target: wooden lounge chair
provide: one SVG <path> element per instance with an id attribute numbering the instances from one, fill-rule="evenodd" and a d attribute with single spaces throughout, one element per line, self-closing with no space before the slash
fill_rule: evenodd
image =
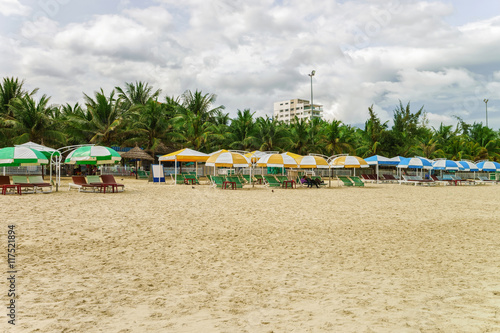
<path id="1" fill-rule="evenodd" d="M 29 183 L 35 185 L 35 192 L 38 193 L 48 193 L 52 192 L 52 186 L 50 183 L 44 182 L 43 177 L 39 175 L 37 176 L 28 176 Z"/>
<path id="2" fill-rule="evenodd" d="M 341 181 L 342 181 L 343 185 L 349 187 L 355 186 L 354 185 L 353 183 L 348 177 L 344 176 L 340 176 L 336 177 Z"/>
<path id="3" fill-rule="evenodd" d="M 281 185 L 281 183 L 273 176 L 271 176 L 267 175 L 269 176 L 264 176 L 265 184 L 266 186 L 271 187 L 280 187 Z"/>
<path id="4" fill-rule="evenodd" d="M 11 184 L 9 176 L 0 176 L 0 188 L 1 192 L 0 193 L 5 194 L 10 193 L 14 194 L 16 193 L 21 194 L 18 187 Z"/>
<path id="5" fill-rule="evenodd" d="M 98 184 L 89 184 L 84 176 L 72 176 L 72 183 L 69 183 L 69 191 L 73 188 L 77 189 L 80 192 L 95 192 L 97 191 L 102 192 L 103 188 L 103 186 Z"/>
<path id="6" fill-rule="evenodd" d="M 355 176 L 350 176 L 349 179 L 353 182 L 355 187 L 357 186 L 358 187 L 364 187 L 364 183 L 363 182 L 359 177 Z"/>
<path id="7" fill-rule="evenodd" d="M 28 182 L 26 176 L 12 176 L 12 180 L 13 184 L 20 185 L 21 185 L 22 191 L 22 193 L 35 193 L 35 185 Z"/>
<path id="8" fill-rule="evenodd" d="M 113 175 L 101 175 L 100 177 L 104 185 L 111 184 L 112 190 L 116 189 L 117 192 L 123 192 L 126 185 L 117 183 Z M 121 190 L 118 189 L 122 188 L 121 189 Z"/>

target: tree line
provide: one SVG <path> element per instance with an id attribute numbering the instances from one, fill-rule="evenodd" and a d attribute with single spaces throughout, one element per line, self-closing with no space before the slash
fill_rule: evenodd
<path id="1" fill-rule="evenodd" d="M 422 106 L 416 113 L 411 111 L 409 101 L 405 106 L 400 100 L 394 109 L 392 126 L 380 119 L 371 106 L 367 110 L 367 118 L 363 128 L 354 127 L 339 120 L 328 121 L 319 119 L 305 120 L 297 119 L 289 124 L 267 117 L 258 117 L 249 109 L 237 110 L 235 118 L 231 118 L 222 105 L 216 106 L 216 95 L 188 90 L 180 96 L 161 97 L 161 91 L 144 82 L 125 83 L 123 87 L 115 87 L 110 93 L 105 93 L 102 88 L 91 95 L 84 94 L 84 104 L 51 105 L 49 96 L 36 97 L 38 89 L 29 91 L 24 88 L 24 80 L 6 77 L 0 84 L 0 148 L 31 141 L 53 147 L 90 143 L 108 146 L 131 146 L 138 145 L 154 155 L 166 148 L 174 149 L 186 147 L 205 152 L 210 152 L 221 149 L 276 151 L 288 151 L 300 154 L 314 153 L 327 155 L 348 154 L 366 157 L 377 154 L 385 156 L 421 156 L 429 158 L 467 159 L 475 161 L 485 159 L 500 161 L 500 132 L 478 123 L 469 124 L 457 117 L 457 126 L 441 124 L 437 129 L 429 126 Z"/>

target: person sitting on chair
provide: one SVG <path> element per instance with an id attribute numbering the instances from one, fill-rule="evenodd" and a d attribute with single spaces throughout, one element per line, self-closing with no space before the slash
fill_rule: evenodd
<path id="1" fill-rule="evenodd" d="M 307 186 L 308 188 L 311 187 L 311 189 L 314 183 L 313 180 L 306 175 L 304 175 L 303 178 L 304 179 L 308 186 Z M 302 180 L 301 181 L 304 183 Z"/>

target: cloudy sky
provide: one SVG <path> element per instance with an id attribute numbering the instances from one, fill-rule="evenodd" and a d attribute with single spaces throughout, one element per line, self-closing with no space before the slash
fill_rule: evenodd
<path id="1" fill-rule="evenodd" d="M 310 99 L 310 71 L 317 70 L 313 82 L 315 103 L 324 104 L 325 119 L 339 119 L 350 124 L 361 126 L 368 117 L 367 108 L 372 105 L 384 121 L 392 119 L 393 111 L 400 99 L 405 105 L 409 100 L 415 112 L 423 105 L 431 125 L 456 124 L 456 115 L 468 122 L 485 122 L 485 98 L 489 99 L 488 112 L 490 128 L 500 129 L 500 2 L 487 0 L 442 0 L 438 1 L 376 0 L 182 0 L 85 0 L 0 0 L 0 77 L 12 76 L 25 79 L 27 88 L 40 88 L 40 94 L 48 94 L 56 104 L 81 102 L 83 93 L 91 95 L 101 88 L 108 94 L 116 86 L 123 86 L 124 82 L 145 81 L 162 91 L 162 96 L 178 96 L 188 89 L 217 94 L 217 105 L 224 105 L 232 117 L 238 110 L 249 109 L 259 116 L 272 115 L 273 102 L 294 98 Z"/>

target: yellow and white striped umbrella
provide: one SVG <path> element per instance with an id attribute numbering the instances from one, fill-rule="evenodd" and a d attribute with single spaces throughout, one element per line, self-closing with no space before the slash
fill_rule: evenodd
<path id="1" fill-rule="evenodd" d="M 330 162 L 330 166 L 334 168 L 365 168 L 369 167 L 368 163 L 363 159 L 357 156 L 351 156 L 347 155 L 349 156 L 340 156 L 334 159 Z"/>
<path id="2" fill-rule="evenodd" d="M 166 155 L 161 156 L 159 159 L 160 162 L 164 161 L 177 162 L 203 162 L 208 159 L 209 155 L 198 151 L 187 148 L 182 149 Z"/>
<path id="3" fill-rule="evenodd" d="M 328 162 L 322 157 L 320 156 L 313 156 L 309 155 L 307 156 L 302 156 L 298 159 L 297 160 L 298 163 L 300 168 L 329 168 Z"/>
<path id="4" fill-rule="evenodd" d="M 297 167 L 298 165 L 296 160 L 291 156 L 286 154 L 287 153 L 284 153 L 280 154 L 267 154 L 259 159 L 257 162 L 257 166 L 260 167 L 280 167 L 284 168 Z"/>
<path id="5" fill-rule="evenodd" d="M 243 155 L 249 159 L 251 159 L 252 163 L 254 163 L 261 158 L 261 157 L 266 155 L 266 153 L 261 151 L 257 151 L 258 150 L 250 152 L 249 152 Z"/>
<path id="6" fill-rule="evenodd" d="M 208 158 L 206 162 L 206 166 L 221 167 L 250 167 L 250 160 L 241 154 L 234 152 L 226 151 L 222 151 L 212 155 Z"/>

